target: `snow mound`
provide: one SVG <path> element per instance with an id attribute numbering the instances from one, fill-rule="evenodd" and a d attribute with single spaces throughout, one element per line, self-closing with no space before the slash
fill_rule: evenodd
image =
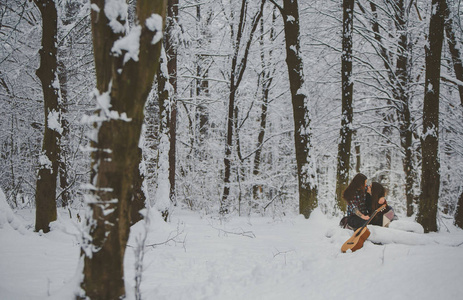
<path id="1" fill-rule="evenodd" d="M 413 232 L 422 234 L 424 233 L 424 229 L 421 224 L 414 222 L 401 220 L 397 220 L 395 221 L 394 221 L 389 224 L 389 228 L 394 229 L 410 232 Z"/>
<path id="2" fill-rule="evenodd" d="M 6 200 L 6 197 L 2 189 L 0 189 L 0 229 L 2 229 L 6 226 L 10 225 L 12 229 L 17 230 L 20 234 L 25 234 L 27 231 L 24 226 L 24 225 L 16 216 L 9 205 Z"/>
<path id="3" fill-rule="evenodd" d="M 436 243 L 427 235 L 419 233 L 400 230 L 399 229 L 389 228 L 371 225 L 368 225 L 368 229 L 370 230 L 371 234 L 369 238 L 368 238 L 371 242 L 379 244 L 389 244 L 396 243 L 394 244 L 415 245 L 424 245 Z M 395 221 L 390 224 L 395 222 Z"/>

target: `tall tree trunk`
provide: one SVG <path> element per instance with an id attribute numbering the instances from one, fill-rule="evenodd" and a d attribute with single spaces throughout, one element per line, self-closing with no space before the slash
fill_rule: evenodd
<path id="1" fill-rule="evenodd" d="M 224 162 L 224 186 L 220 209 L 220 213 L 224 214 L 228 213 L 230 204 L 228 202 L 228 197 L 230 193 L 231 165 L 231 157 L 233 145 L 233 133 L 234 123 L 237 121 L 234 119 L 236 88 L 236 76 L 238 60 L 238 55 L 240 47 L 244 24 L 244 20 L 246 13 L 247 0 L 242 0 L 240 16 L 235 45 L 235 51 L 232 60 L 230 79 L 230 87 L 228 109 L 226 140 Z"/>
<path id="2" fill-rule="evenodd" d="M 235 104 L 236 92 L 241 82 L 246 69 L 250 46 L 259 21 L 262 16 L 265 0 L 262 0 L 260 8 L 256 15 L 254 16 L 249 37 L 246 42 L 243 57 L 239 60 L 239 55 L 244 28 L 247 8 L 247 0 L 242 0 L 240 16 L 232 61 L 230 77 L 229 99 L 228 112 L 226 140 L 224 162 L 224 187 L 220 207 L 220 213 L 225 214 L 229 212 L 231 203 L 230 205 L 228 198 L 230 191 L 231 169 L 232 162 L 233 134 L 236 129 L 237 115 L 237 108 Z"/>
<path id="3" fill-rule="evenodd" d="M 71 197 L 69 191 L 69 175 L 67 161 L 67 147 L 63 147 L 63 141 L 67 140 L 69 131 L 69 122 L 65 119 L 67 98 L 67 80 L 68 82 L 67 73 L 64 63 L 61 60 L 58 64 L 58 76 L 60 85 L 61 93 L 61 102 L 59 106 L 61 114 L 61 126 L 62 130 L 60 147 L 61 149 L 59 159 L 59 180 L 61 191 L 62 207 L 68 207 L 71 201 Z"/>
<path id="4" fill-rule="evenodd" d="M 411 120 L 409 104 L 410 98 L 408 91 L 410 84 L 410 59 L 409 54 L 411 49 L 409 44 L 407 30 L 407 19 L 405 15 L 406 11 L 405 5 L 403 0 L 397 0 L 395 7 L 395 22 L 397 31 L 400 33 L 397 51 L 397 58 L 395 74 L 390 76 L 393 83 L 393 96 L 398 100 L 397 111 L 402 149 L 404 153 L 403 164 L 403 168 L 405 176 L 405 192 L 406 198 L 407 216 L 413 215 L 413 201 L 414 197 L 413 190 L 413 186 L 415 182 L 415 174 L 413 170 L 412 149 L 412 137 Z M 392 70 L 389 71 L 392 75 Z"/>
<path id="5" fill-rule="evenodd" d="M 429 28 L 428 46 L 425 48 L 426 52 L 426 67 L 425 90 L 423 113 L 423 132 L 421 140 L 422 148 L 422 163 L 421 194 L 419 204 L 419 211 L 417 215 L 417 220 L 424 228 L 425 232 L 437 231 L 437 220 L 436 222 L 439 195 L 440 181 L 440 165 L 438 149 L 439 143 L 439 108 L 441 55 L 444 32 L 444 22 L 445 0 L 432 0 L 432 10 Z"/>
<path id="6" fill-rule="evenodd" d="M 337 178 L 336 183 L 336 203 L 338 208 L 342 211 L 346 211 L 346 204 L 343 199 L 342 194 L 348 184 L 351 152 L 352 132 L 353 108 L 352 100 L 353 96 L 352 60 L 353 24 L 354 0 L 343 0 L 343 24 L 342 47 L 341 63 L 342 83 L 342 110 L 340 136 L 340 142 L 338 146 Z"/>
<path id="7" fill-rule="evenodd" d="M 411 46 L 409 42 L 407 23 L 407 11 L 405 7 L 404 0 L 395 0 L 393 19 L 398 35 L 399 33 L 396 54 L 397 59 L 394 70 L 394 64 L 392 58 L 383 42 L 378 19 L 377 7 L 375 3 L 370 2 L 371 14 L 370 22 L 374 33 L 374 37 L 377 42 L 375 46 L 379 48 L 377 52 L 383 62 L 384 66 L 388 73 L 389 84 L 392 91 L 393 96 L 396 101 L 387 104 L 395 104 L 399 126 L 401 145 L 404 154 L 403 163 L 403 168 L 405 176 L 405 192 L 406 198 L 407 216 L 413 215 L 413 188 L 416 178 L 416 174 L 413 170 L 412 151 L 412 139 L 413 133 L 411 127 L 411 119 L 409 106 L 410 96 L 408 90 L 411 80 L 410 59 L 409 54 L 411 50 Z M 358 1 L 357 3 L 360 9 L 367 17 L 366 9 Z M 390 152 L 386 155 L 389 168 L 391 163 Z M 391 135 L 390 128 L 387 127 L 388 131 L 384 132 L 387 137 Z M 391 117 L 390 115 L 384 118 L 387 122 Z"/>
<path id="8" fill-rule="evenodd" d="M 255 181 L 260 174 L 260 172 L 262 151 L 266 129 L 267 121 L 270 87 L 273 80 L 273 68 L 271 72 L 269 61 L 273 60 L 271 47 L 268 53 L 268 58 L 266 58 L 264 39 L 265 34 L 264 21 L 262 18 L 260 24 L 260 38 L 259 40 L 261 56 L 261 64 L 262 70 L 259 76 L 259 80 L 261 88 L 262 96 L 260 123 L 257 145 L 257 149 L 255 153 L 253 171 Z M 275 34 L 274 26 L 276 19 L 276 12 L 274 7 L 272 15 L 272 25 L 270 29 L 269 38 L 270 43 L 274 42 Z M 254 184 L 253 189 L 253 198 L 256 202 L 261 196 L 262 192 L 262 184 Z"/>
<path id="9" fill-rule="evenodd" d="M 157 168 L 158 170 L 156 201 L 156 207 L 161 213 L 164 220 L 167 221 L 169 216 L 170 210 L 172 203 L 170 196 L 170 192 L 172 189 L 170 188 L 169 171 L 169 150 L 171 146 L 170 139 L 170 124 L 173 102 L 173 89 L 169 82 L 168 61 L 164 47 L 161 52 L 159 68 L 157 75 L 158 94 L 159 116 L 160 119 L 158 137 L 159 141 L 158 150 L 157 148 L 158 156 Z M 167 192 L 165 189 L 166 185 L 168 188 Z"/>
<path id="10" fill-rule="evenodd" d="M 81 247 L 84 265 L 83 270 L 82 292 L 77 299 L 125 299 L 124 274 L 123 260 L 129 234 L 130 214 L 130 205 L 133 195 L 133 171 L 138 162 L 138 145 L 142 127 L 145 102 L 152 85 L 154 75 L 158 67 L 167 0 L 137 0 L 137 11 L 139 23 L 127 34 L 131 37 L 124 37 L 127 14 L 127 7 L 124 0 L 92 0 L 91 16 L 97 84 L 97 91 L 94 95 L 99 106 L 98 113 L 89 120 L 96 122 L 92 143 L 92 167 L 93 173 L 90 194 L 85 197 L 89 208 L 89 215 L 86 223 L 88 232 L 84 235 Z M 138 55 L 124 48 L 126 38 L 139 41 L 139 50 Z"/>
<path id="11" fill-rule="evenodd" d="M 198 97 L 200 101 L 197 107 L 197 117 L 199 120 L 198 124 L 199 140 L 199 145 L 203 145 L 208 133 L 209 115 L 207 106 L 202 98 L 203 97 L 207 98 L 210 97 L 209 84 L 209 65 L 205 68 L 202 67 L 206 60 L 206 54 L 198 54 L 197 68 L 196 92 L 196 97 Z M 197 33 L 202 45 L 207 45 L 206 48 L 210 47 L 212 36 L 211 32 L 209 28 L 213 18 L 213 15 L 211 11 L 207 12 L 206 15 L 205 21 L 202 20 L 203 18 L 201 11 L 201 3 L 197 0 L 196 12 L 197 26 L 198 26 Z M 202 162 L 205 158 L 205 154 L 199 151 L 198 158 Z"/>
<path id="12" fill-rule="evenodd" d="M 286 52 L 286 60 L 290 84 L 290 89 L 292 101 L 294 124 L 294 131 L 299 197 L 299 213 L 309 218 L 312 211 L 316 208 L 318 203 L 317 196 L 318 191 L 316 170 L 315 165 L 315 160 L 311 152 L 312 150 L 311 140 L 312 136 L 311 120 L 309 112 L 308 101 L 304 84 L 304 78 L 303 63 L 300 50 L 300 34 L 298 0 L 284 0 L 282 9 L 280 8 L 283 16 L 284 24 Z"/>
<path id="13" fill-rule="evenodd" d="M 456 78 L 459 82 L 457 83 L 460 97 L 461 104 L 463 107 L 463 66 L 461 48 L 461 44 L 456 38 L 454 20 L 454 18 L 450 11 L 450 6 L 448 0 L 444 2 L 446 6 L 444 11 L 445 15 L 445 21 L 444 26 L 450 53 L 452 58 L 453 65 Z M 459 227 L 463 229 L 463 191 L 459 198 L 457 203 L 456 210 L 454 218 L 454 224 Z"/>
<path id="14" fill-rule="evenodd" d="M 457 203 L 456 210 L 454 218 L 454 224 L 459 227 L 463 229 L 463 192 L 462 192 L 459 198 Z"/>
<path id="15" fill-rule="evenodd" d="M 143 215 L 139 212 L 146 207 L 146 196 L 143 187 L 143 183 L 146 175 L 142 172 L 141 167 L 143 163 L 143 153 L 141 148 L 137 148 L 137 162 L 134 167 L 133 172 L 133 192 L 130 207 L 130 225 L 132 225 L 143 219 Z"/>
<path id="16" fill-rule="evenodd" d="M 40 67 L 35 71 L 42 84 L 44 101 L 45 124 L 42 151 L 40 158 L 40 163 L 36 188 L 36 222 L 35 227 L 36 231 L 42 230 L 47 233 L 50 229 L 49 224 L 57 218 L 56 199 L 56 191 L 58 168 L 60 153 L 60 142 L 62 130 L 60 122 L 61 114 L 59 109 L 60 93 L 57 71 L 57 9 L 53 0 L 34 0 L 42 15 L 42 46 L 40 50 Z"/>
<path id="17" fill-rule="evenodd" d="M 169 81 L 173 91 L 171 102 L 169 126 L 169 140 L 170 144 L 169 151 L 169 178 L 170 186 L 169 197 L 174 206 L 176 203 L 176 192 L 175 188 L 176 176 L 176 155 L 177 111 L 177 51 L 178 45 L 175 41 L 174 33 L 178 24 L 178 0 L 168 0 L 166 33 L 165 46 L 167 57 L 167 65 L 169 76 Z"/>
<path id="18" fill-rule="evenodd" d="M 455 32 L 453 16 L 450 11 L 448 3 L 448 0 L 446 0 L 444 4 L 445 6 L 444 10 L 445 16 L 445 21 L 444 26 L 450 53 L 452 58 L 453 65 L 456 78 L 459 81 L 458 86 L 461 104 L 463 107 L 463 65 L 461 53 L 461 43 L 457 40 Z"/>

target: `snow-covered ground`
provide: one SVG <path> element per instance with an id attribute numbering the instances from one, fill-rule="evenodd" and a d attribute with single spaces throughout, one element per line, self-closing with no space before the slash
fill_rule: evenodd
<path id="1" fill-rule="evenodd" d="M 151 223 L 146 227 L 143 221 L 133 225 L 125 260 L 126 285 L 128 290 L 128 299 L 135 299 L 133 288 L 135 284 L 135 262 L 134 249 L 148 227 L 141 288 L 143 299 L 355 299 L 371 297 L 375 299 L 460 299 L 463 294 L 463 231 L 448 224 L 440 233 L 425 234 L 419 233 L 419 225 L 403 220 L 396 221 L 395 228 L 382 228 L 370 226 L 371 235 L 362 249 L 352 253 L 340 253 L 341 245 L 351 236 L 352 232 L 338 227 L 338 219 L 326 217 L 318 208 L 308 220 L 296 215 L 275 219 L 264 217 L 234 217 L 224 220 L 183 210 L 175 211 L 170 223 L 164 223 L 153 209 L 150 214 Z M 74 219 L 70 219 L 68 212 L 59 210 L 59 220 L 53 223 L 53 229 L 50 233 L 41 235 L 32 231 L 34 220 L 34 210 L 23 210 L 12 214 L 4 201 L 0 206 L 0 300 L 39 299 L 72 299 L 79 280 L 78 270 L 79 252 L 79 223 Z M 406 232 L 406 228 L 416 232 Z"/>

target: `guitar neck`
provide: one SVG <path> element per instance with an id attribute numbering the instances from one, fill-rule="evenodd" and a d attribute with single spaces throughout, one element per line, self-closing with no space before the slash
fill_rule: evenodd
<path id="1" fill-rule="evenodd" d="M 386 206 L 384 203 L 382 206 L 375 210 L 373 214 L 370 216 L 369 221 L 368 219 L 362 227 L 363 228 L 367 226 L 376 215 L 378 212 L 383 210 L 383 208 L 384 210 Z"/>

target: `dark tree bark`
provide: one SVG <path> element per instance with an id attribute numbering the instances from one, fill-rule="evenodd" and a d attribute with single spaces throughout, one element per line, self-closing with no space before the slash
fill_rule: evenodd
<path id="1" fill-rule="evenodd" d="M 407 31 L 407 21 L 405 4 L 403 0 L 397 0 L 395 6 L 396 10 L 395 19 L 396 28 L 400 35 L 397 50 L 397 57 L 395 74 L 390 76 L 393 83 L 393 96 L 398 100 L 397 111 L 402 149 L 404 153 L 403 164 L 403 168 L 405 175 L 405 190 L 406 198 L 407 216 L 413 215 L 413 201 L 414 197 L 413 190 L 413 186 L 415 182 L 415 173 L 413 172 L 412 147 L 412 139 L 413 133 L 411 127 L 411 118 L 409 105 L 410 97 L 408 90 L 410 83 L 410 58 L 409 56 L 410 48 Z M 390 69 L 390 74 L 393 72 Z"/>
<path id="2" fill-rule="evenodd" d="M 298 179 L 299 203 L 299 213 L 309 218 L 312 211 L 317 207 L 318 203 L 317 195 L 318 191 L 316 171 L 311 145 L 312 131 L 310 123 L 311 119 L 309 113 L 308 100 L 304 85 L 304 78 L 303 63 L 300 51 L 300 39 L 299 12 L 297 0 L 283 0 L 283 8 L 273 0 L 270 1 L 280 10 L 284 23 L 286 54 L 286 62 L 288 70 L 293 111 L 295 148 Z"/>
<path id="3" fill-rule="evenodd" d="M 60 95 L 59 84 L 57 72 L 57 11 L 54 0 L 34 0 L 42 15 L 42 47 L 40 50 L 40 67 L 35 71 L 42 84 L 44 100 L 44 108 L 45 118 L 44 135 L 36 188 L 36 222 L 35 227 L 36 231 L 42 230 L 47 233 L 50 229 L 49 224 L 57 218 L 56 199 L 57 178 L 60 152 L 60 142 L 62 130 L 59 125 L 60 119 L 59 99 Z"/>
<path id="4" fill-rule="evenodd" d="M 61 148 L 59 162 L 59 177 L 60 187 L 62 190 L 61 194 L 62 204 L 63 207 L 67 207 L 70 203 L 69 182 L 69 174 L 68 170 L 66 152 L 67 154 L 66 148 L 61 145 Z M 69 132 L 69 125 L 67 121 L 64 117 L 64 115 L 66 112 L 65 104 L 67 101 L 67 75 L 63 65 L 62 69 L 58 74 L 61 90 L 61 103 L 60 107 L 61 115 L 62 121 L 61 119 L 62 137 L 61 141 L 65 140 Z"/>
<path id="5" fill-rule="evenodd" d="M 437 220 L 436 222 L 439 195 L 440 181 L 440 164 L 438 152 L 439 140 L 439 107 L 440 85 L 441 54 L 444 35 L 445 7 L 445 0 L 433 0 L 429 29 L 428 44 L 425 49 L 426 53 L 426 67 L 425 90 L 423 113 L 423 134 L 421 138 L 422 152 L 422 162 L 421 193 L 419 203 L 419 210 L 417 216 L 417 220 L 424 228 L 425 232 L 437 231 Z"/>
<path id="6" fill-rule="evenodd" d="M 454 27 L 456 26 L 454 23 L 453 16 L 449 9 L 448 0 L 447 0 L 442 4 L 445 5 L 444 11 L 445 15 L 445 21 L 444 26 L 450 53 L 451 55 L 454 68 L 455 76 L 458 81 L 458 87 L 460 98 L 461 104 L 463 107 L 463 64 L 462 60 L 460 46 L 461 48 L 461 43 L 457 40 Z"/>
<path id="7" fill-rule="evenodd" d="M 171 95 L 172 99 L 169 123 L 169 139 L 170 143 L 169 154 L 169 172 L 170 192 L 169 197 L 174 206 L 176 203 L 176 192 L 175 188 L 176 176 L 176 150 L 177 102 L 177 44 L 173 42 L 175 38 L 173 36 L 175 27 L 178 26 L 178 0 L 168 0 L 166 33 L 165 47 L 168 60 L 167 65 L 169 76 L 169 81 L 173 89 L 173 95 Z"/>
<path id="8" fill-rule="evenodd" d="M 444 26 L 450 53 L 451 55 L 454 68 L 455 76 L 459 82 L 457 83 L 460 97 L 461 104 L 463 107 L 463 69 L 462 54 L 460 50 L 461 45 L 456 38 L 454 20 L 449 8 L 449 2 L 445 1 L 446 6 L 444 11 L 445 15 L 445 21 Z M 463 191 L 459 198 L 457 203 L 456 210 L 454 218 L 454 224 L 459 227 L 463 229 Z"/>
<path id="9" fill-rule="evenodd" d="M 342 211 L 346 211 L 346 202 L 342 199 L 342 194 L 349 182 L 349 173 L 351 152 L 352 134 L 353 107 L 352 103 L 353 99 L 352 59 L 353 22 L 354 0 L 343 0 L 343 24 L 342 47 L 341 63 L 342 83 L 342 113 L 341 118 L 340 141 L 338 147 L 337 176 L 336 185 L 336 201 L 338 209 Z"/>
<path id="10" fill-rule="evenodd" d="M 159 114 L 160 119 L 158 137 L 159 142 L 158 153 L 159 153 L 157 165 L 158 169 L 158 184 L 164 182 L 166 174 L 170 185 L 169 169 L 166 165 L 165 160 L 169 160 L 167 164 L 170 166 L 169 153 L 163 153 L 173 145 L 170 142 L 170 132 L 171 116 L 172 110 L 171 112 L 173 97 L 173 89 L 169 82 L 168 65 L 168 60 L 164 49 L 162 49 L 162 53 L 160 59 L 159 69 L 157 75 L 158 94 Z M 170 214 L 169 209 L 172 202 L 168 203 L 165 203 L 164 199 L 157 199 L 157 207 L 160 211 L 163 218 L 166 223 Z M 169 187 L 169 196 L 172 189 Z M 171 200 L 170 196 L 168 200 Z"/>
<path id="11" fill-rule="evenodd" d="M 162 140 L 163 135 L 167 136 L 169 141 L 167 160 L 168 160 L 168 171 L 167 169 L 169 184 L 169 199 L 172 205 L 176 205 L 176 199 L 175 184 L 176 178 L 175 174 L 176 168 L 176 147 L 177 103 L 177 44 L 174 37 L 175 29 L 178 25 L 178 0 L 168 0 L 167 8 L 166 31 L 164 38 L 165 62 L 163 55 L 157 77 L 158 89 L 158 98 L 161 120 L 159 132 Z M 163 204 L 159 208 L 165 221 L 167 221 L 170 213 L 168 206 Z M 158 163 L 163 164 L 164 155 L 161 153 Z M 159 151 L 166 151 L 165 147 L 161 147 Z M 167 73 L 162 72 L 162 69 L 167 70 Z M 159 175 L 164 177 L 164 174 Z"/>
<path id="12" fill-rule="evenodd" d="M 463 230 L 463 192 L 462 192 L 459 198 L 457 203 L 456 210 L 454 218 L 454 224 L 460 228 L 462 228 Z"/>
<path id="13" fill-rule="evenodd" d="M 207 61 L 207 54 L 198 54 L 198 59 L 196 71 L 197 78 L 196 83 L 196 96 L 201 100 L 197 107 L 197 117 L 199 120 L 198 124 L 199 140 L 199 144 L 202 145 L 208 134 L 209 116 L 207 105 L 204 104 L 203 97 L 210 98 L 209 81 L 209 66 L 203 67 L 203 66 Z M 212 36 L 211 32 L 209 28 L 211 24 L 213 17 L 212 11 L 206 12 L 206 17 L 202 17 L 204 15 L 201 11 L 201 3 L 197 0 L 196 12 L 197 12 L 196 16 L 198 27 L 198 36 L 200 37 L 202 45 L 207 45 L 206 48 L 210 47 Z M 198 153 L 200 161 L 202 161 L 206 158 L 203 153 Z"/>
<path id="14" fill-rule="evenodd" d="M 81 246 L 84 265 L 83 269 L 82 294 L 77 295 L 77 299 L 125 299 L 124 274 L 123 261 L 129 233 L 131 200 L 133 196 L 133 171 L 139 160 L 138 144 L 144 117 L 143 113 L 145 102 L 152 85 L 154 76 L 158 67 L 162 36 L 166 11 L 166 0 L 137 0 L 137 11 L 139 24 L 129 33 L 139 37 L 139 50 L 138 57 L 128 56 L 129 52 L 121 47 L 120 52 L 111 50 L 125 34 L 126 11 L 111 11 L 115 14 L 106 14 L 105 5 L 113 4 L 106 0 L 92 0 L 92 9 L 91 13 L 93 42 L 97 81 L 97 91 L 94 96 L 101 107 L 93 118 L 95 122 L 95 131 L 92 143 L 92 167 L 93 173 L 90 194 L 85 198 L 90 210 L 87 222 L 87 231 Z"/>
<path id="15" fill-rule="evenodd" d="M 263 12 L 263 6 L 266 0 L 262 0 L 260 8 L 258 12 L 255 16 L 252 22 L 250 36 L 246 42 L 243 57 L 239 60 L 239 55 L 246 17 L 247 5 L 247 0 L 242 0 L 240 16 L 232 60 L 230 78 L 228 112 L 227 127 L 225 151 L 224 162 L 224 187 L 220 207 L 220 213 L 225 214 L 229 212 L 231 204 L 229 202 L 228 197 L 230 193 L 231 168 L 232 164 L 233 134 L 236 129 L 237 123 L 237 108 L 235 103 L 236 93 L 241 82 L 247 65 L 247 60 L 253 36 Z"/>
<path id="16" fill-rule="evenodd" d="M 139 211 L 146 207 L 146 196 L 143 189 L 143 183 L 145 178 L 144 174 L 140 170 L 140 165 L 142 164 L 143 158 L 142 153 L 142 149 L 138 147 L 137 152 L 137 163 L 135 164 L 133 176 L 133 194 L 131 203 L 130 208 L 130 225 L 132 225 L 143 219 L 142 213 L 141 215 Z"/>

